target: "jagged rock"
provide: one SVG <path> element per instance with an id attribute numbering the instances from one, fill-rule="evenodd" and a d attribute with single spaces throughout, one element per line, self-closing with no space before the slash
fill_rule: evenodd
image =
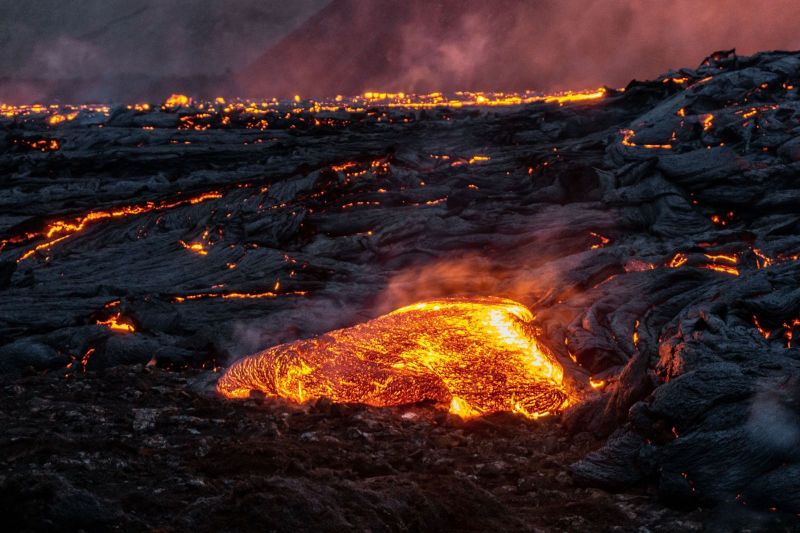
<path id="1" fill-rule="evenodd" d="M 0 483 L 0 508 L 5 518 L 6 527 L 13 530 L 65 531 L 103 531 L 115 524 L 124 524 L 133 525 L 128 518 L 123 515 L 118 506 L 86 490 L 77 488 L 65 478 L 59 475 L 36 474 L 32 476 L 13 476 L 3 479 Z"/>
<path id="2" fill-rule="evenodd" d="M 28 339 L 20 339 L 0 347 L 0 369 L 5 373 L 14 373 L 26 368 L 31 367 L 37 370 L 50 369 L 66 364 L 66 358 L 58 353 L 55 349 L 43 343 Z"/>
<path id="3" fill-rule="evenodd" d="M 418 112 L 396 107 L 327 110 L 303 103 L 276 104 L 263 113 L 208 111 L 189 106 L 141 111 L 81 111 L 76 121 L 50 126 L 38 115 L 0 119 L 10 149 L 0 154 L 0 264 L 14 264 L 0 278 L 0 369 L 22 389 L 37 371 L 56 370 L 45 409 L 56 414 L 59 388 L 82 376 L 103 376 L 126 403 L 139 402 L 152 392 L 116 372 L 117 366 L 133 364 L 134 377 L 170 367 L 177 375 L 165 388 L 207 395 L 210 378 L 179 381 L 187 367 L 212 369 L 265 347 L 355 324 L 421 299 L 459 294 L 514 297 L 534 309 L 543 340 L 563 365 L 574 400 L 543 454 L 568 446 L 567 433 L 612 436 L 602 447 L 569 457 L 579 480 L 616 488 L 650 483 L 666 501 L 683 505 L 735 505 L 740 494 L 760 508 L 799 513 L 797 500 L 770 488 L 796 486 L 800 316 L 800 216 L 793 140 L 798 135 L 800 54 L 773 52 L 743 57 L 718 53 L 697 69 L 640 83 L 586 104 L 535 103 L 508 107 L 440 107 Z M 374 468 L 351 469 L 361 475 L 391 474 L 409 461 L 475 481 L 491 477 L 419 444 L 411 456 L 382 457 L 385 435 L 358 425 L 359 408 L 322 405 L 296 433 L 302 459 L 280 463 L 301 477 L 324 474 L 309 447 L 355 442 L 375 449 Z M 136 447 L 153 456 L 172 453 L 176 437 L 158 423 Z M 295 412 L 284 404 L 268 429 L 255 424 L 265 440 L 283 438 Z M 256 500 L 272 502 L 274 486 L 286 487 L 305 507 L 312 482 L 270 484 Z M 481 431 L 503 433 L 514 421 L 482 421 Z M 478 462 L 521 468 L 501 454 Z M 211 443 L 199 455 L 228 464 Z M 516 481 L 503 479 L 497 493 L 521 491 Z M 331 435 L 328 425 L 352 419 L 354 426 Z M 242 418 L 234 430 L 246 434 L 253 422 Z M 244 401 L 271 405 L 272 399 L 255 396 Z M 420 423 L 395 412 L 399 425 Z M 498 479 L 508 475 L 504 469 L 489 469 Z M 123 426 L 131 432 L 130 405 Z M 206 408 L 226 414 L 224 403 Z M 424 423 L 444 424 L 443 414 Z M 317 494 L 327 502 L 335 493 Z"/>
<path id="4" fill-rule="evenodd" d="M 617 489 L 638 483 L 644 478 L 637 465 L 639 452 L 643 444 L 642 438 L 634 433 L 627 431 L 619 431 L 610 437 L 604 447 L 599 451 L 590 453 L 583 459 L 572 466 L 573 474 L 581 481 L 599 485 L 607 489 Z"/>

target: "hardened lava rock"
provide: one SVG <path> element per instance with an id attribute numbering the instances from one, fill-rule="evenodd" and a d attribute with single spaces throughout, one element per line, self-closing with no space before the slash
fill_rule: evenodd
<path id="1" fill-rule="evenodd" d="M 167 105 L 96 106 L 72 109 L 2 108 L 0 125 L 0 366 L 9 384 L 44 371 L 61 375 L 92 375 L 130 364 L 186 371 L 186 367 L 216 368 L 269 347 L 363 323 L 411 303 L 452 296 L 512 298 L 533 310 L 541 342 L 551 350 L 579 399 L 561 417 L 563 435 L 595 435 L 605 445 L 571 461 L 575 481 L 616 489 L 651 485 L 671 505 L 715 504 L 726 509 L 798 514 L 799 417 L 800 251 L 800 54 L 772 52 L 745 57 L 722 51 L 707 58 L 699 68 L 672 71 L 655 80 L 594 92 L 590 99 L 507 99 L 493 95 L 434 96 L 397 103 L 386 95 L 345 101 L 266 103 L 172 101 Z M 307 485 L 276 484 L 291 493 Z M 48 395 L 61 395 L 55 380 Z"/>

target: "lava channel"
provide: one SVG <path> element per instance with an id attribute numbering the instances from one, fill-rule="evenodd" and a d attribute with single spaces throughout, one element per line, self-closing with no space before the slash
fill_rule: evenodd
<path id="1" fill-rule="evenodd" d="M 534 418 L 555 412 L 570 403 L 563 383 L 564 369 L 549 351 L 539 343 L 531 311 L 521 303 L 499 298 L 455 298 L 434 300 L 407 306 L 368 322 L 313 338 L 276 346 L 238 361 L 225 372 L 217 384 L 217 390 L 228 398 L 245 398 L 254 390 L 298 403 L 324 397 L 340 403 L 360 403 L 375 406 L 393 406 L 431 400 L 449 407 L 450 411 L 466 418 L 501 411 L 512 411 Z"/>

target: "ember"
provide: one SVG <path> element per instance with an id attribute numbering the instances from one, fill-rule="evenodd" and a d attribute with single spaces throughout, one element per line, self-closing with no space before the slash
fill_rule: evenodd
<path id="1" fill-rule="evenodd" d="M 124 333 L 131 333 L 135 332 L 134 326 L 121 317 L 121 313 L 118 313 L 106 320 L 97 322 L 98 325 L 102 325 L 107 327 L 112 330 Z"/>
<path id="2" fill-rule="evenodd" d="M 55 139 L 22 139 L 14 141 L 17 144 L 22 146 L 30 150 L 39 151 L 44 153 L 47 152 L 59 150 L 60 146 L 59 142 Z"/>
<path id="3" fill-rule="evenodd" d="M 182 240 L 181 239 L 180 243 L 183 247 L 199 255 L 207 255 L 208 251 L 203 244 L 198 242 L 188 243 Z"/>
<path id="4" fill-rule="evenodd" d="M 513 301 L 495 298 L 461 298 L 434 300 L 408 306 L 361 325 L 335 331 L 321 337 L 273 347 L 236 363 L 223 376 L 217 384 L 218 391 L 230 398 L 247 397 L 253 390 L 299 402 L 327 396 L 335 401 L 387 406 L 431 400 L 448 405 L 451 412 L 466 417 L 501 411 L 513 411 L 534 418 L 559 410 L 568 404 L 568 396 L 563 388 L 563 368 L 537 340 L 531 312 L 524 306 Z"/>

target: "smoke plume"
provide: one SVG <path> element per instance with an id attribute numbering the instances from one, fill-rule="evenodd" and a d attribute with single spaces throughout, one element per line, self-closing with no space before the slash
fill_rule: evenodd
<path id="1" fill-rule="evenodd" d="M 794 22 L 800 18 L 800 4 L 789 0 L 723 0 L 701 3 L 689 0 L 676 0 L 668 2 L 605 0 L 406 0 L 336 0 L 275 46 L 249 68 L 242 71 L 238 80 L 246 93 L 254 95 L 291 95 L 324 96 L 336 94 L 357 94 L 367 90 L 419 92 L 442 90 L 549 90 L 624 85 L 634 78 L 647 78 L 674 67 L 694 67 L 713 50 L 736 48 L 741 54 L 770 49 L 796 49 L 800 44 Z"/>

